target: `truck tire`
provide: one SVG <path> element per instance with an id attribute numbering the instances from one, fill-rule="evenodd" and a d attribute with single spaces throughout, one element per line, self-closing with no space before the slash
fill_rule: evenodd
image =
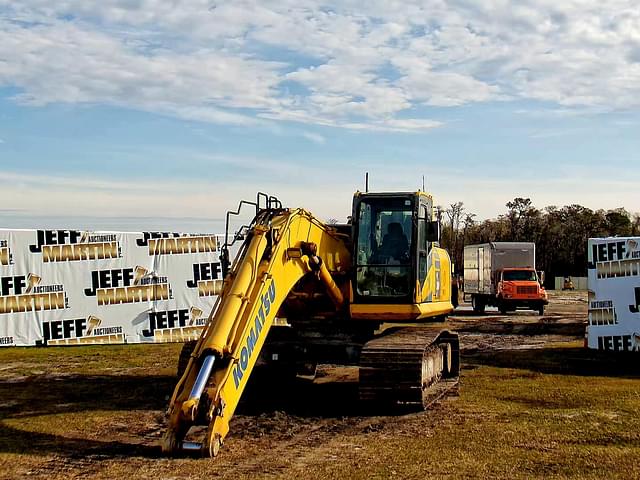
<path id="1" fill-rule="evenodd" d="M 544 315 L 544 304 L 540 304 L 538 308 L 538 313 L 540 316 Z"/>
<path id="2" fill-rule="evenodd" d="M 508 310 L 506 304 L 502 303 L 500 303 L 498 307 L 500 313 L 504 315 L 507 314 Z"/>
<path id="3" fill-rule="evenodd" d="M 476 295 L 472 295 L 472 303 L 473 311 L 476 313 L 480 314 L 484 313 L 485 309 L 485 304 L 483 300 Z"/>

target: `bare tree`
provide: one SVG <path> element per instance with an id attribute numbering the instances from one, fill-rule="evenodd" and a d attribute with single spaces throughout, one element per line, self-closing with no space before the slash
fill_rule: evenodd
<path id="1" fill-rule="evenodd" d="M 450 223 L 450 246 L 449 244 L 450 251 L 453 256 L 456 263 L 459 263 L 462 259 L 462 247 L 458 248 L 458 233 L 460 229 L 460 223 L 462 215 L 465 210 L 463 202 L 457 202 L 450 205 L 445 211 Z"/>

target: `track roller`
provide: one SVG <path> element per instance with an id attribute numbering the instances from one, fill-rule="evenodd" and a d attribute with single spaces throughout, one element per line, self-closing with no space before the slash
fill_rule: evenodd
<path id="1" fill-rule="evenodd" d="M 394 408 L 425 409 L 451 389 L 457 385 L 459 372 L 459 347 L 457 334 L 430 327 L 407 327 L 382 336 L 367 343 L 361 352 L 360 365 L 360 381 L 359 388 L 360 400 L 372 408 Z"/>

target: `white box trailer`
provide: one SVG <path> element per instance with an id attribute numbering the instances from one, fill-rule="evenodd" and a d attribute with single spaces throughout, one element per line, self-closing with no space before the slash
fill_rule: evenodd
<path id="1" fill-rule="evenodd" d="M 588 283 L 589 295 L 587 337 L 588 347 L 601 350 L 628 351 L 640 351 L 640 237 L 611 237 L 609 238 L 591 238 L 588 242 Z"/>
<path id="2" fill-rule="evenodd" d="M 495 273 L 501 269 L 515 267 L 529 267 L 535 269 L 535 244 L 531 242 L 492 242 L 482 244 L 468 245 L 464 247 L 464 294 L 481 294 L 492 295 L 496 294 L 497 283 Z"/>
<path id="3" fill-rule="evenodd" d="M 541 316 L 544 312 L 544 307 L 548 302 L 546 293 L 535 270 L 535 244 L 531 242 L 492 242 L 481 244 L 469 245 L 464 247 L 464 297 L 470 296 L 473 309 L 477 313 L 483 313 L 486 306 L 496 306 L 503 314 L 521 308 L 526 308 L 538 311 Z"/>

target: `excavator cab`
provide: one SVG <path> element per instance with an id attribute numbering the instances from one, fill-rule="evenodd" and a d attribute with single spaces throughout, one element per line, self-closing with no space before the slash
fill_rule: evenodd
<path id="1" fill-rule="evenodd" d="M 438 221 L 433 219 L 433 201 L 429 195 L 421 191 L 408 193 L 355 193 L 353 204 L 353 257 L 354 267 L 352 273 L 353 296 L 352 315 L 357 318 L 371 318 L 377 316 L 371 307 L 360 308 L 365 305 L 412 305 L 416 307 L 414 312 L 407 316 L 413 319 L 421 317 L 419 305 L 444 299 L 442 269 L 451 263 L 442 261 L 447 252 L 437 248 L 440 230 Z"/>
<path id="2" fill-rule="evenodd" d="M 432 220 L 432 198 L 421 192 L 415 193 L 355 193 L 353 207 L 353 243 L 355 251 L 353 257 L 355 265 L 353 282 L 355 301 L 359 303 L 414 303 L 417 285 L 423 283 L 427 276 L 429 252 L 434 243 L 438 241 L 438 223 Z"/>

